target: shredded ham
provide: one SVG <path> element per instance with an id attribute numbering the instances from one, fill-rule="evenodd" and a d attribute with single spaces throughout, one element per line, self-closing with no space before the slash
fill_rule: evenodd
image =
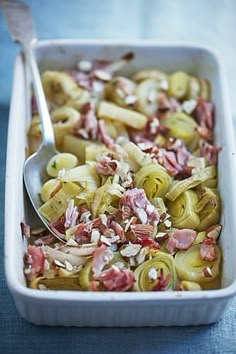
<path id="1" fill-rule="evenodd" d="M 168 241 L 166 247 L 170 253 L 174 253 L 172 252 L 176 249 L 183 250 L 187 250 L 193 243 L 197 235 L 197 233 L 195 230 L 189 229 L 182 229 L 180 230 L 176 229 L 173 234 Z"/>
<path id="2" fill-rule="evenodd" d="M 210 102 L 205 101 L 204 99 L 200 97 L 198 100 L 197 105 L 194 111 L 193 110 L 193 115 L 200 126 L 201 126 L 205 127 L 211 131 L 213 130 L 214 124 L 214 105 Z"/>
<path id="3" fill-rule="evenodd" d="M 81 71 L 71 70 L 67 72 L 76 82 L 79 86 L 89 91 L 91 91 L 93 88 L 93 81 L 91 76 L 89 73 L 85 73 Z"/>
<path id="4" fill-rule="evenodd" d="M 152 290 L 155 291 L 166 291 L 168 286 L 168 284 L 171 278 L 171 274 L 168 274 L 164 279 L 164 272 L 162 268 L 160 270 L 159 276 L 157 278 L 158 281 L 157 282 L 153 288 Z"/>
<path id="5" fill-rule="evenodd" d="M 63 216 L 60 220 L 51 222 L 51 227 L 54 232 L 59 236 L 63 238 L 65 235 L 66 231 L 64 223 L 65 223 L 65 217 Z"/>
<path id="6" fill-rule="evenodd" d="M 75 200 L 71 199 L 68 204 L 68 206 L 65 213 L 65 222 L 64 224 L 65 228 L 70 228 L 75 226 L 77 222 L 78 217 L 78 213 L 77 208 L 78 207 L 74 206 L 74 201 Z"/>
<path id="7" fill-rule="evenodd" d="M 88 227 L 88 223 L 83 223 L 79 224 L 77 229 L 75 233 L 75 239 L 77 243 L 81 245 L 81 244 L 85 244 L 89 242 L 90 241 L 91 233 L 92 229 L 91 231 Z"/>
<path id="8" fill-rule="evenodd" d="M 103 155 L 98 157 L 97 158 L 96 169 L 99 174 L 111 176 L 115 175 L 119 169 L 120 165 L 119 161 L 116 160 L 111 158 L 110 156 Z"/>
<path id="9" fill-rule="evenodd" d="M 31 280 L 41 273 L 43 270 L 45 258 L 44 251 L 43 253 L 42 249 L 34 245 L 29 245 L 28 248 L 27 252 L 24 256 L 25 272 L 25 273 L 27 280 Z"/>
<path id="10" fill-rule="evenodd" d="M 112 259 L 114 254 L 113 253 L 112 251 L 107 248 L 108 247 L 103 244 L 101 246 L 96 249 L 93 255 L 92 262 L 92 267 L 93 273 L 95 278 L 99 277 L 105 265 L 109 263 Z"/>
<path id="11" fill-rule="evenodd" d="M 159 215 L 157 211 L 154 206 L 150 203 L 146 196 L 145 191 L 142 189 L 134 188 L 125 192 L 122 197 L 120 201 L 120 208 L 122 212 L 123 221 L 124 220 L 125 220 L 124 216 L 128 216 L 128 218 L 132 216 L 136 216 L 140 220 L 142 224 L 146 224 L 150 223 L 151 224 L 155 221 L 159 222 Z M 128 211 L 130 212 L 128 215 Z"/>
<path id="12" fill-rule="evenodd" d="M 178 139 L 175 139 L 168 147 L 167 149 L 161 148 L 157 150 L 156 156 L 157 160 L 162 166 L 166 168 L 169 173 L 174 176 L 175 176 L 184 172 L 182 171 L 185 171 L 186 167 L 190 154 L 186 148 L 182 140 Z"/>
<path id="13" fill-rule="evenodd" d="M 111 223 L 111 227 L 120 238 L 122 242 L 125 242 L 126 240 L 125 234 L 123 229 L 122 226 L 115 221 L 112 221 Z"/>
<path id="14" fill-rule="evenodd" d="M 81 119 L 80 119 L 74 132 L 76 136 L 77 135 L 85 139 L 96 140 L 97 140 L 98 132 L 98 124 L 95 112 L 95 107 L 89 102 L 83 106 L 82 111 Z"/>
<path id="15" fill-rule="evenodd" d="M 109 148 L 115 145 L 114 141 L 109 135 L 106 128 L 104 120 L 99 120 L 98 125 L 98 136 L 99 136 L 101 141 Z"/>
<path id="16" fill-rule="evenodd" d="M 158 112 L 159 112 L 163 113 L 162 112 L 168 111 L 172 108 L 171 107 L 170 101 L 165 93 L 161 92 L 162 93 L 159 93 L 157 97 L 158 107 Z"/>
<path id="17" fill-rule="evenodd" d="M 206 231 L 208 237 L 217 240 L 219 237 L 222 229 L 222 225 L 217 224 L 212 226 L 208 227 Z"/>
<path id="18" fill-rule="evenodd" d="M 156 249 L 160 249 L 160 247 L 159 243 L 150 237 L 144 236 L 140 237 L 137 237 L 133 242 L 133 243 L 138 244 L 139 244 L 143 247 L 148 247 Z"/>
<path id="19" fill-rule="evenodd" d="M 208 237 L 210 238 L 205 239 L 202 243 L 200 247 L 200 255 L 203 260 L 212 261 L 213 261 L 217 258 L 215 246 L 216 242 L 214 238 Z"/>
<path id="20" fill-rule="evenodd" d="M 92 280 L 90 283 L 89 288 L 90 291 L 99 291 L 99 281 Z"/>
<path id="21" fill-rule="evenodd" d="M 212 165 L 216 165 L 217 163 L 218 158 L 218 154 L 220 150 L 220 148 L 215 147 L 217 146 L 212 145 L 205 141 L 202 141 L 200 147 L 200 156 L 204 157 L 209 164 Z"/>
<path id="22" fill-rule="evenodd" d="M 105 289 L 111 291 L 123 291 L 123 292 L 128 290 L 131 289 L 134 283 L 134 273 L 130 270 L 126 268 L 122 267 L 121 268 L 116 265 L 112 265 L 109 269 L 102 271 L 98 277 L 98 280 L 102 283 Z"/>

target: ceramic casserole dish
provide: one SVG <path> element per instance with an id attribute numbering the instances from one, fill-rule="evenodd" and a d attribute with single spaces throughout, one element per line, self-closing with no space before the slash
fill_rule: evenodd
<path id="1" fill-rule="evenodd" d="M 120 42 L 97 40 L 55 40 L 38 42 L 35 46 L 36 55 L 41 71 L 48 69 L 66 69 L 75 67 L 79 59 L 115 59 L 128 52 L 132 51 L 135 55 L 135 60 L 125 69 L 127 74 L 143 67 L 156 67 L 161 70 L 168 72 L 183 70 L 197 76 L 205 77 L 211 82 L 212 90 L 212 100 L 216 107 L 215 144 L 223 148 L 219 154 L 218 173 L 219 188 L 223 203 L 221 222 L 223 228 L 220 241 L 223 253 L 222 278 L 222 288 L 218 290 L 210 290 L 190 292 L 177 291 L 157 292 L 133 292 L 121 293 L 113 292 L 47 291 L 43 291 L 27 288 L 23 272 L 23 255 L 25 251 L 25 245 L 21 238 L 20 223 L 23 219 L 32 224 L 35 217 L 26 197 L 23 187 L 22 171 L 27 143 L 27 131 L 30 120 L 30 78 L 23 59 L 21 55 L 16 58 L 9 124 L 7 155 L 5 206 L 5 269 L 8 286 L 13 296 L 17 308 L 21 316 L 32 323 L 40 325 L 87 326 L 125 326 L 190 325 L 209 324 L 219 320 L 236 292 L 236 225 L 235 216 L 236 194 L 234 174 L 236 170 L 233 128 L 226 83 L 222 64 L 216 54 L 207 48 L 188 45 L 181 45 L 161 44 L 150 42 Z"/>

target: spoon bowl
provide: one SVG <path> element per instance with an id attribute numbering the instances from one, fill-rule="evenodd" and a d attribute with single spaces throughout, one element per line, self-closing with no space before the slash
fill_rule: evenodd
<path id="1" fill-rule="evenodd" d="M 53 145 L 41 145 L 38 151 L 32 155 L 25 161 L 23 169 L 23 175 L 25 187 L 32 205 L 34 208 L 38 216 L 46 227 L 48 228 L 51 233 L 62 241 L 61 237 L 59 237 L 52 229 L 51 231 L 51 226 L 47 219 L 40 214 L 38 210 L 42 204 L 42 201 L 40 197 L 40 192 L 43 185 L 49 178 L 46 171 L 46 167 L 49 160 L 58 153 L 58 152 Z"/>

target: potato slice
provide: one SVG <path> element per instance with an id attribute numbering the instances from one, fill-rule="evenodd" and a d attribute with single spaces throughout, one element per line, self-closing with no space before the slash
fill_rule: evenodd
<path id="1" fill-rule="evenodd" d="M 78 163 L 78 160 L 76 156 L 72 154 L 68 153 L 61 153 L 52 157 L 48 163 L 46 169 L 49 176 L 53 177 L 57 177 L 60 170 L 64 169 L 67 170 L 74 168 Z"/>
<path id="2" fill-rule="evenodd" d="M 98 111 L 98 118 L 110 119 L 116 121 L 118 121 L 126 125 L 137 129 L 141 129 L 145 127 L 147 119 L 143 114 L 129 110 L 129 109 L 122 108 L 114 104 L 104 101 L 102 101 L 99 106 Z"/>

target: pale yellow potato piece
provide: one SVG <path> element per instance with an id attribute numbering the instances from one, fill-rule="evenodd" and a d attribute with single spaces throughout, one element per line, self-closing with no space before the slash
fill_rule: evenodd
<path id="1" fill-rule="evenodd" d="M 49 176 L 53 177 L 57 177 L 58 176 L 58 172 L 63 169 L 68 170 L 73 168 L 77 165 L 78 161 L 77 157 L 75 155 L 68 153 L 61 153 L 52 157 L 48 163 L 46 170 Z"/>
<path id="2" fill-rule="evenodd" d="M 92 141 L 82 139 L 72 135 L 69 134 L 64 136 L 63 141 L 62 147 L 61 151 L 66 152 L 74 154 L 79 159 L 80 163 L 84 164 L 86 160 L 90 160 L 91 159 L 87 157 L 87 148 L 93 147 L 92 148 L 94 149 L 92 150 L 97 149 L 97 154 L 102 151 L 105 151 L 106 149 L 105 145 L 104 145 L 100 143 L 90 142 Z"/>
<path id="3" fill-rule="evenodd" d="M 98 111 L 98 118 L 106 119 L 110 119 L 116 121 L 118 121 L 126 125 L 137 129 L 141 129 L 145 127 L 147 121 L 147 117 L 144 115 L 140 113 L 132 111 L 128 109 L 122 108 L 114 104 L 104 101 L 102 101 L 99 106 Z"/>

